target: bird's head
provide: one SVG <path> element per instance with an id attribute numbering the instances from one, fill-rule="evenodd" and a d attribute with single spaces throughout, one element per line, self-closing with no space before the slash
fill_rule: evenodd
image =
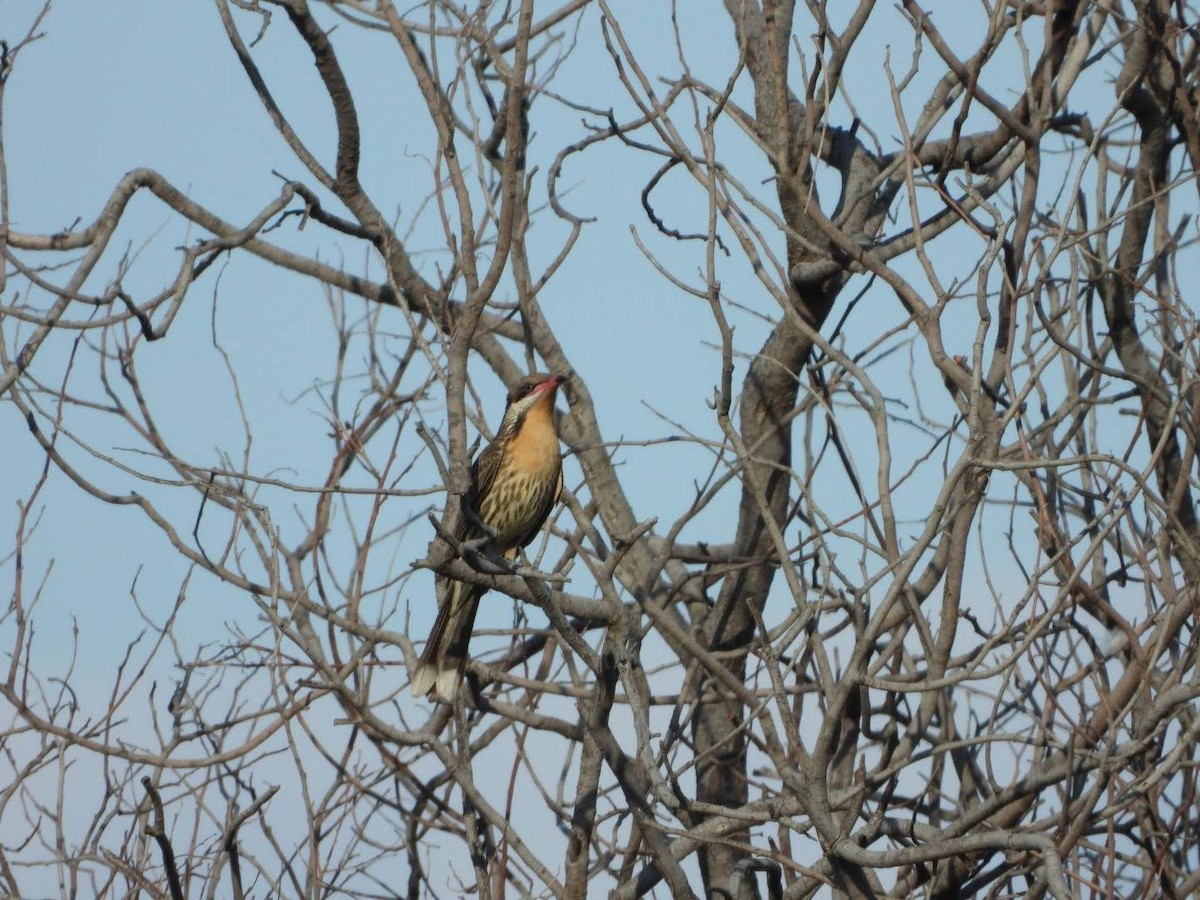
<path id="1" fill-rule="evenodd" d="M 536 373 L 522 379 L 513 386 L 508 395 L 505 416 L 505 421 L 514 423 L 520 419 L 538 404 L 545 404 L 545 408 L 552 408 L 558 387 L 567 380 L 564 376 Z"/>

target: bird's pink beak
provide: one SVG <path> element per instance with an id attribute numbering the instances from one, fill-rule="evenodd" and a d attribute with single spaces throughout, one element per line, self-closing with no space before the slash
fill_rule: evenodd
<path id="1" fill-rule="evenodd" d="M 542 393 L 551 393 L 567 380 L 565 376 L 559 375 L 555 375 L 539 384 L 531 392 L 537 394 Z"/>

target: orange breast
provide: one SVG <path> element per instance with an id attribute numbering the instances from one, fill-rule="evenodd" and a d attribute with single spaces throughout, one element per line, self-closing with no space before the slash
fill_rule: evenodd
<path id="1" fill-rule="evenodd" d="M 527 413 L 521 428 L 513 438 L 505 453 L 509 460 L 520 469 L 532 476 L 541 473 L 547 474 L 556 472 L 560 463 L 558 440 L 553 421 L 553 406 L 544 400 L 535 404 Z"/>

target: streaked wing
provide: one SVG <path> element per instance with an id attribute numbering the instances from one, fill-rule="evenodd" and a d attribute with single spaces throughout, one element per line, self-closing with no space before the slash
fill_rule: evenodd
<path id="1" fill-rule="evenodd" d="M 502 457 L 503 449 L 496 441 L 486 447 L 476 458 L 471 467 L 471 485 L 463 501 L 478 515 L 483 500 L 491 490 Z M 473 532 L 473 536 L 479 536 L 478 530 L 470 527 L 471 517 L 464 512 L 460 519 L 457 536 L 460 541 L 466 539 L 469 530 Z"/>

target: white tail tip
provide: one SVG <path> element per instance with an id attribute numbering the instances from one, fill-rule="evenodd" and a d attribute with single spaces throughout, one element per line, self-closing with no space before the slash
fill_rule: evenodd
<path id="1" fill-rule="evenodd" d="M 410 689 L 413 696 L 426 696 L 433 689 L 438 671 L 431 665 L 424 662 L 418 662 L 412 672 Z"/>
<path id="2" fill-rule="evenodd" d="M 432 696 L 447 703 L 453 703 L 461 679 L 457 668 L 439 668 L 430 663 L 422 662 L 416 666 L 412 676 L 410 689 L 413 696 Z"/>

